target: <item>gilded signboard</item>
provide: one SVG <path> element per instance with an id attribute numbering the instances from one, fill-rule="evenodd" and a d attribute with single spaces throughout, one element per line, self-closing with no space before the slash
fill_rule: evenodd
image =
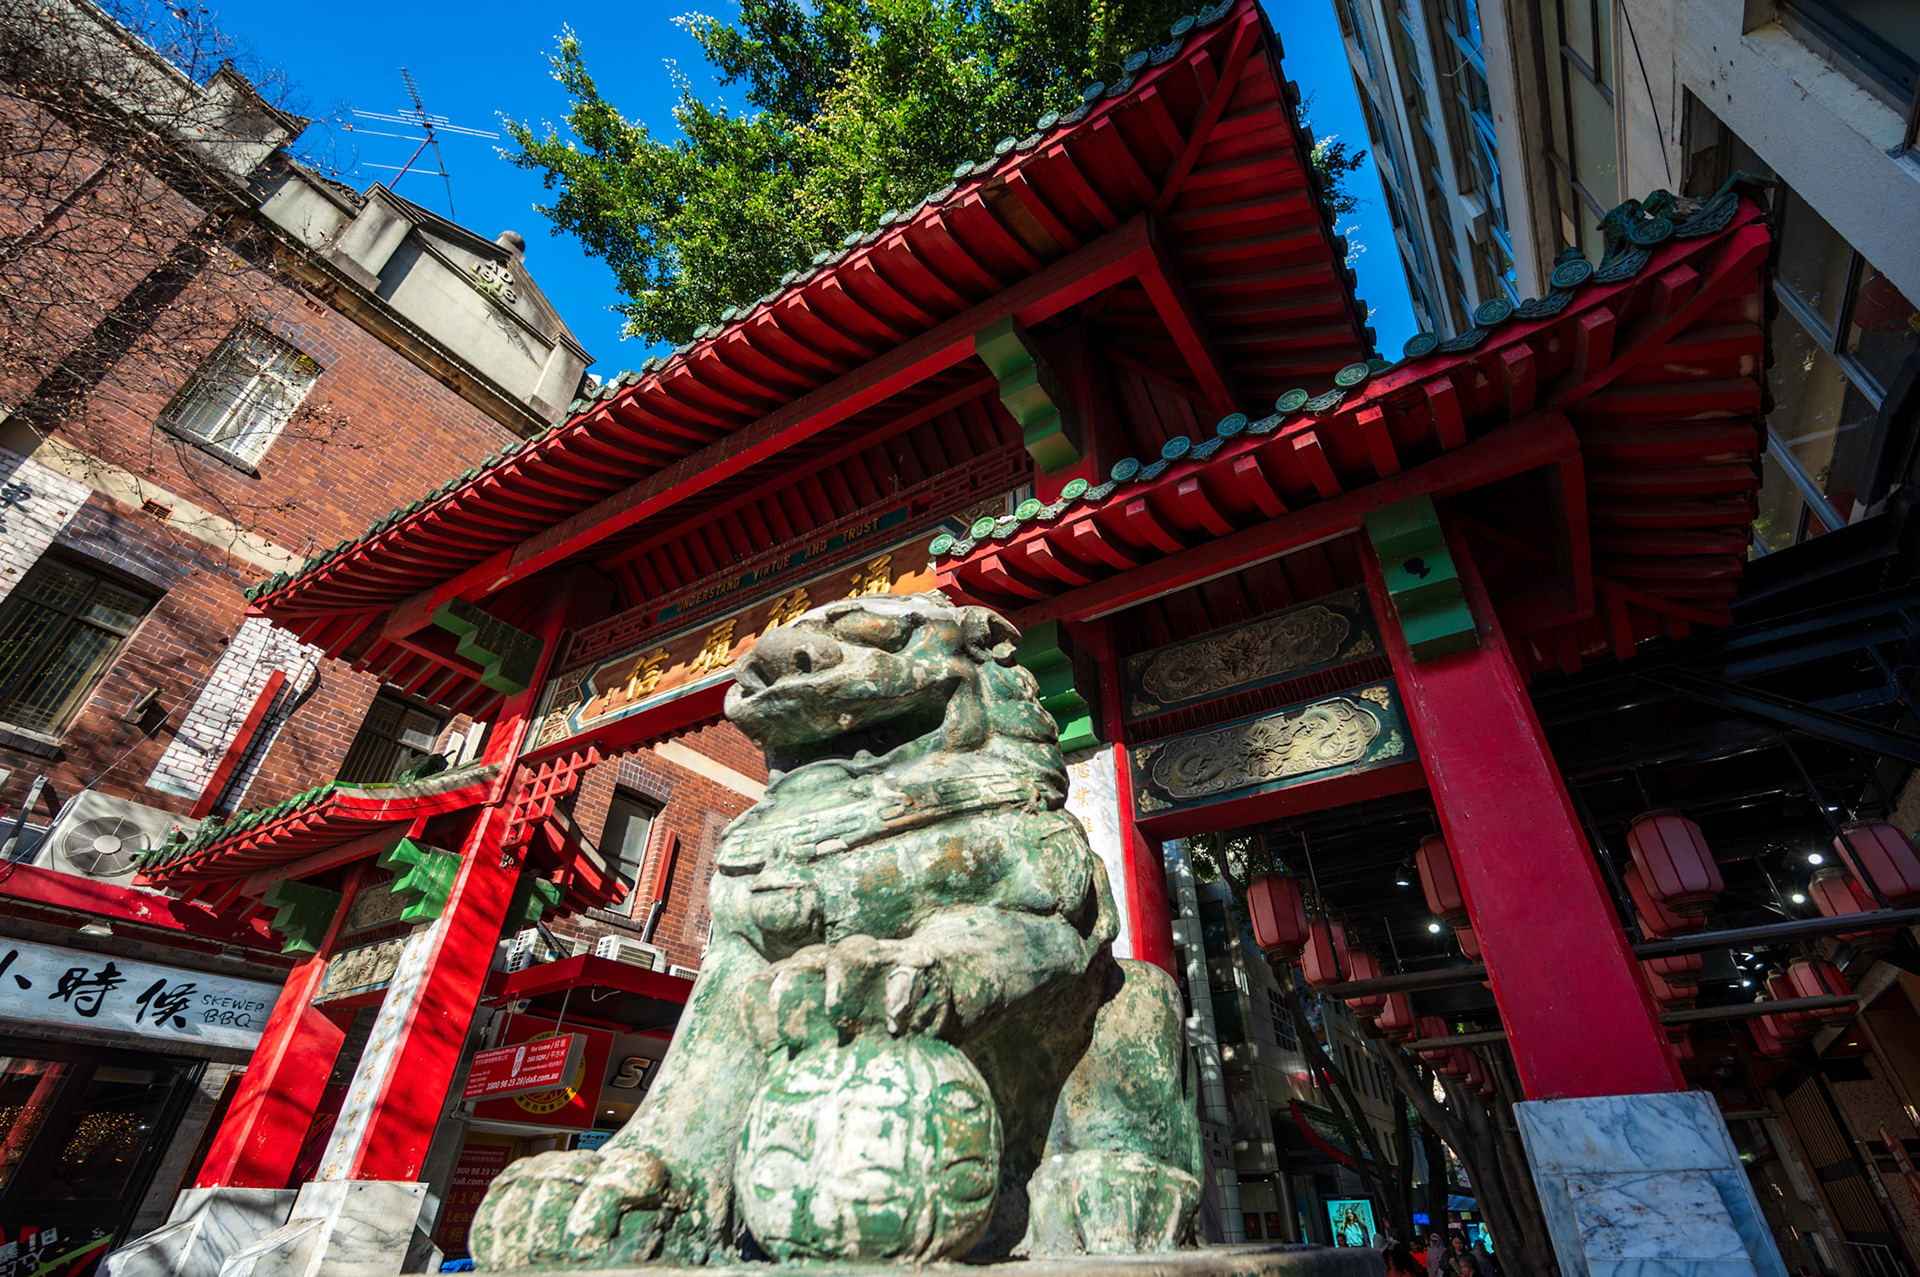
<path id="1" fill-rule="evenodd" d="M 1129 722 L 1250 690 L 1373 655 L 1380 651 L 1376 628 L 1363 588 L 1355 588 L 1245 623 L 1130 657 L 1124 667 Z"/>
<path id="2" fill-rule="evenodd" d="M 1199 731 L 1134 747 L 1137 810 L 1144 814 L 1250 795 L 1398 764 L 1413 758 L 1413 749 L 1394 685 L 1387 682 L 1233 721 Z"/>
<path id="3" fill-rule="evenodd" d="M 556 678 L 544 692 L 538 729 L 530 734 L 530 748 L 538 748 L 588 732 L 730 678 L 732 668 L 767 631 L 792 622 L 807 610 L 835 600 L 865 594 L 927 592 L 935 587 L 934 574 L 924 552 L 924 537 L 917 536 L 901 544 L 879 549 L 827 572 L 790 584 L 731 613 L 707 618 L 696 625 L 648 638 Z"/>

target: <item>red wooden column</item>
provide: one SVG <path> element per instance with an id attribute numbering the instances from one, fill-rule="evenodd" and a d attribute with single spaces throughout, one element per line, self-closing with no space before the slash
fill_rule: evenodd
<path id="1" fill-rule="evenodd" d="M 1070 633 L 1075 643 L 1088 651 L 1102 672 L 1100 725 L 1106 738 L 1097 748 L 1111 751 L 1115 769 L 1117 813 L 1125 868 L 1125 880 L 1111 884 L 1115 893 L 1125 893 L 1133 956 L 1176 974 L 1171 912 L 1164 862 L 1157 842 L 1141 833 L 1135 819 L 1133 767 L 1124 737 L 1122 691 L 1110 622 L 1102 620 L 1073 626 Z"/>
<path id="2" fill-rule="evenodd" d="M 1446 541 L 1473 616 L 1478 644 L 1451 654 L 1414 661 L 1376 556 L 1361 539 L 1372 601 L 1444 833 L 1447 838 L 1523 1088 L 1530 1100 L 1673 1091 L 1685 1088 L 1649 994 L 1638 977 L 1628 945 L 1528 697 L 1462 538 L 1450 527 Z"/>
<path id="3" fill-rule="evenodd" d="M 489 735 L 482 761 L 504 765 L 491 801 L 478 814 L 462 845 L 460 867 L 439 919 L 408 942 L 422 952 L 404 952 L 354 1080 L 350 1097 L 317 1172 L 322 1180 L 417 1181 L 458 1066 L 522 867 L 518 858 L 502 856 L 513 785 L 513 763 L 521 751 L 549 664 L 568 624 L 574 580 L 570 575 L 550 596 L 539 633 L 544 652 L 528 689 L 507 697 Z"/>
<path id="4" fill-rule="evenodd" d="M 357 868 L 348 875 L 339 908 L 318 950 L 297 965 L 289 975 L 197 1178 L 196 1187 L 238 1187 L 281 1188 L 287 1184 L 344 1039 L 344 1025 L 311 1004 L 321 991 L 330 957 L 362 872 Z"/>

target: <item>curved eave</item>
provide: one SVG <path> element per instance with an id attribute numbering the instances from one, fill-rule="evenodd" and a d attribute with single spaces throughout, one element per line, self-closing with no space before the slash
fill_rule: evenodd
<path id="1" fill-rule="evenodd" d="M 1252 0 L 1213 9 L 1124 83 L 974 167 L 943 190 L 831 256 L 641 375 L 624 374 L 564 421 L 313 561 L 291 580 L 272 579 L 256 597 L 256 610 L 338 656 L 369 618 L 462 574 L 511 560 L 515 548 L 671 467 L 692 476 L 732 455 L 741 431 L 776 423 L 861 374 L 875 359 L 927 334 L 1139 217 L 1149 219 L 1196 311 L 1214 328 L 1227 376 L 1251 395 L 1292 378 L 1323 375 L 1365 353 L 1370 340 L 1329 215 L 1311 189 L 1308 140 L 1293 119 L 1297 91 L 1280 77 L 1276 43 Z M 456 680 L 431 692 L 437 702 L 485 712 L 472 687 Z"/>
<path id="2" fill-rule="evenodd" d="M 1177 441 L 1152 466 L 951 547 L 939 568 L 944 589 L 1007 611 L 1020 623 L 1100 616 L 1356 528 L 1365 512 L 1420 494 L 1446 496 L 1542 466 L 1573 462 L 1581 525 L 1590 525 L 1593 583 L 1599 597 L 1594 616 L 1520 637 L 1517 654 L 1530 671 L 1577 663 L 1583 654 L 1630 655 L 1638 640 L 1693 624 L 1724 624 L 1749 541 L 1759 477 L 1766 350 L 1764 295 L 1768 237 L 1760 209 L 1742 199 L 1727 224 L 1715 232 L 1668 240 L 1629 278 L 1572 289 L 1556 315 L 1509 319 L 1491 331 L 1381 371 L 1354 370 L 1365 382 L 1325 409 L 1228 418 L 1214 439 Z M 1503 554 L 1553 567 L 1552 552 L 1483 524 L 1474 530 Z M 1337 388 L 1326 381 L 1300 387 L 1312 398 Z"/>

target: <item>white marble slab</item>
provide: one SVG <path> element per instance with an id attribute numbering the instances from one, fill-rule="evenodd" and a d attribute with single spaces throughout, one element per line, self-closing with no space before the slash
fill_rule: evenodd
<path id="1" fill-rule="evenodd" d="M 227 1258 L 283 1224 L 296 1198 L 297 1190 L 249 1188 L 191 1188 L 177 1197 L 166 1225 L 124 1245 L 106 1258 L 101 1271 L 104 1277 L 217 1277 Z"/>
<path id="2" fill-rule="evenodd" d="M 1563 1277 L 1786 1277 L 1786 1272 L 1746 1174 L 1711 1095 L 1687 1092 L 1523 1102 L 1514 1111 Z"/>
<path id="3" fill-rule="evenodd" d="M 301 1187 L 287 1224 L 234 1254 L 221 1270 L 221 1277 L 391 1277 L 400 1271 L 428 1188 L 424 1183 L 377 1181 L 314 1181 Z"/>

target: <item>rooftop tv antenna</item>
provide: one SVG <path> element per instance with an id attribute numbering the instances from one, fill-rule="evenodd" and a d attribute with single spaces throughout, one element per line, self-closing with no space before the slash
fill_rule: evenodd
<path id="1" fill-rule="evenodd" d="M 451 218 L 456 220 L 449 173 L 440 149 L 438 134 L 442 133 L 474 137 L 497 141 L 499 133 L 451 124 L 446 116 L 427 111 L 420 91 L 409 70 L 401 66 L 400 75 L 412 104 L 395 114 L 353 109 L 353 115 L 366 120 L 417 127 L 421 132 L 420 136 L 388 133 L 347 125 L 348 130 L 369 136 L 390 137 L 419 143 L 403 165 L 397 166 L 368 162 L 367 167 L 392 170 L 396 175 L 388 184 L 393 186 L 410 172 L 438 173 L 445 185 Z M 434 168 L 416 164 L 429 148 L 433 152 Z"/>

